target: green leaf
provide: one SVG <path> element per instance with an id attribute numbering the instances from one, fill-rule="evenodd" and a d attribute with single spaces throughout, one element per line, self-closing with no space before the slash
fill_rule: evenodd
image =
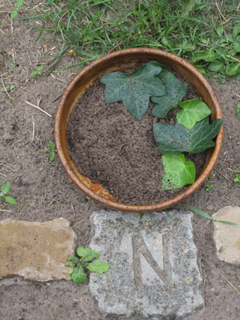
<path id="1" fill-rule="evenodd" d="M 69 256 L 68 259 L 68 261 L 70 261 L 74 263 L 74 264 L 78 264 L 79 260 L 80 259 L 74 256 Z"/>
<path id="2" fill-rule="evenodd" d="M 109 268 L 109 266 L 107 262 L 103 262 L 99 261 L 94 263 L 89 263 L 87 267 L 86 268 L 93 272 L 95 272 L 101 274 L 107 272 Z"/>
<path id="3" fill-rule="evenodd" d="M 145 213 L 140 213 L 140 220 L 143 218 L 144 214 Z"/>
<path id="4" fill-rule="evenodd" d="M 236 25 L 233 30 L 233 36 L 236 37 L 237 37 L 240 32 L 240 26 L 238 25 Z"/>
<path id="5" fill-rule="evenodd" d="M 179 80 L 174 77 L 173 79 L 172 76 L 168 82 L 167 82 L 165 86 L 167 93 L 165 96 L 161 97 L 153 97 L 151 98 L 152 102 L 156 103 L 155 107 L 153 108 L 152 113 L 155 116 L 160 118 L 164 118 L 167 114 L 170 109 L 178 107 L 178 104 L 186 94 L 186 88 L 188 87 Z"/>
<path id="6" fill-rule="evenodd" d="M 77 253 L 80 257 L 84 258 L 85 261 L 91 261 L 96 258 L 97 259 L 99 259 L 100 256 L 99 255 L 97 252 L 88 248 L 84 248 L 80 246 L 80 247 L 77 248 Z"/>
<path id="7" fill-rule="evenodd" d="M 227 66 L 226 69 L 226 74 L 229 76 L 234 76 L 238 74 L 239 72 L 240 74 L 240 62 L 235 62 L 237 63 L 232 63 Z"/>
<path id="8" fill-rule="evenodd" d="M 43 66 L 40 66 L 37 68 L 39 72 L 40 71 L 43 69 Z"/>
<path id="9" fill-rule="evenodd" d="M 204 150 L 214 146 L 215 144 L 211 139 L 215 138 L 221 127 L 224 119 L 216 119 L 213 123 L 209 125 L 209 116 L 198 123 L 190 130 L 180 124 L 171 125 L 163 123 L 155 123 L 153 126 L 153 131 L 156 142 L 160 144 L 157 148 L 159 151 L 165 154 L 176 154 L 184 152 L 191 154 L 203 152 Z"/>
<path id="10" fill-rule="evenodd" d="M 11 15 L 11 19 L 15 18 L 17 15 L 17 11 L 12 11 Z"/>
<path id="11" fill-rule="evenodd" d="M 55 152 L 51 152 L 50 155 L 50 161 L 54 161 L 53 160 L 55 156 Z"/>
<path id="12" fill-rule="evenodd" d="M 8 196 L 4 198 L 7 200 L 6 201 L 11 204 L 15 205 L 16 204 L 16 200 L 9 196 Z"/>
<path id="13" fill-rule="evenodd" d="M 163 65 L 161 65 L 162 71 L 158 74 L 157 78 L 158 77 L 161 81 L 165 86 L 171 79 L 176 79 L 176 78 L 172 72 L 170 72 L 168 67 Z"/>
<path id="14" fill-rule="evenodd" d="M 71 261 L 67 261 L 66 264 L 66 266 L 74 267 L 77 265 Z"/>
<path id="15" fill-rule="evenodd" d="M 196 68 L 203 74 L 205 74 L 206 73 L 205 69 L 200 66 L 195 65 L 195 69 Z"/>
<path id="16" fill-rule="evenodd" d="M 222 25 L 219 25 L 216 29 L 217 34 L 221 37 L 222 33 L 223 35 L 224 30 Z"/>
<path id="17" fill-rule="evenodd" d="M 226 55 L 228 53 L 229 49 L 225 48 L 218 48 L 220 49 L 216 49 L 216 59 L 221 61 L 225 61 L 227 60 Z"/>
<path id="18" fill-rule="evenodd" d="M 38 72 L 36 71 L 34 71 L 30 74 L 34 76 L 35 74 L 36 76 Z"/>
<path id="19" fill-rule="evenodd" d="M 197 98 L 197 99 L 190 100 L 179 103 L 179 106 L 184 110 L 182 110 L 177 113 L 177 122 L 180 124 L 184 125 L 186 128 L 191 129 L 195 126 L 195 124 L 205 118 L 212 113 L 208 106 L 203 102 Z"/>
<path id="20" fill-rule="evenodd" d="M 195 212 L 203 217 L 213 221 L 216 222 L 218 222 L 230 225 L 239 225 L 237 224 L 232 222 L 224 221 L 216 220 L 204 212 L 192 206 L 181 203 L 179 204 L 182 205 L 186 207 Z"/>
<path id="21" fill-rule="evenodd" d="M 49 144 L 51 150 L 54 150 L 55 148 L 53 141 L 50 141 Z"/>
<path id="22" fill-rule="evenodd" d="M 81 267 L 74 268 L 73 273 L 72 271 L 71 276 L 73 280 L 73 281 L 75 284 L 86 283 L 87 281 L 87 274 L 84 272 L 82 267 L 80 266 Z"/>
<path id="23" fill-rule="evenodd" d="M 235 51 L 236 50 L 238 52 L 240 52 L 240 42 L 235 40 L 233 43 L 233 47 Z"/>
<path id="24" fill-rule="evenodd" d="M 25 0 L 19 0 L 16 4 L 16 5 L 19 9 L 23 4 L 23 1 Z"/>
<path id="25" fill-rule="evenodd" d="M 10 187 L 10 183 L 8 182 L 1 187 L 1 192 L 2 190 L 3 194 L 7 194 L 9 191 Z"/>
<path id="26" fill-rule="evenodd" d="M 164 165 L 164 170 L 162 180 L 162 189 L 164 190 L 168 190 L 177 189 L 182 187 L 185 185 L 189 184 L 193 184 L 195 180 L 195 174 L 196 174 L 195 170 L 194 163 L 190 161 L 186 161 L 184 155 L 182 154 L 167 154 L 162 157 L 163 167 Z"/>
<path id="27" fill-rule="evenodd" d="M 196 53 L 195 58 L 191 61 L 194 62 L 202 60 L 208 62 L 210 62 L 216 59 L 216 57 L 214 49 L 207 49 L 209 50 L 198 52 Z"/>
<path id="28" fill-rule="evenodd" d="M 223 68 L 224 66 L 223 62 L 216 60 L 212 62 L 211 62 L 209 66 L 208 67 L 209 70 L 215 72 L 217 72 Z"/>
<path id="29" fill-rule="evenodd" d="M 237 51 L 234 49 L 232 49 L 228 51 L 227 55 L 229 55 L 233 57 L 236 55 Z M 233 61 L 233 59 L 229 58 L 227 58 L 231 61 Z"/>
<path id="30" fill-rule="evenodd" d="M 136 70 L 133 74 L 129 76 L 125 74 L 119 72 L 115 72 L 104 75 L 100 80 L 102 83 L 106 84 L 105 95 L 105 103 L 117 102 L 122 100 L 123 103 L 129 112 L 139 120 L 141 120 L 145 113 L 148 107 L 149 101 L 149 96 L 160 96 L 166 93 L 165 89 L 161 81 L 156 76 L 161 72 L 162 68 L 158 63 L 154 62 L 149 62 Z"/>
<path id="31" fill-rule="evenodd" d="M 183 50 L 183 52 L 190 52 L 195 50 L 195 45 L 191 43 L 187 42 L 185 43 L 184 43 L 182 48 Z"/>

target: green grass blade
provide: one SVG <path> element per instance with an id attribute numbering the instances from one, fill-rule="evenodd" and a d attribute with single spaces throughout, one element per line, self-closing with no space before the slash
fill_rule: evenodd
<path id="1" fill-rule="evenodd" d="M 181 203 L 179 204 L 182 205 L 188 208 L 198 214 L 205 218 L 206 218 L 215 222 L 217 222 L 230 225 L 234 225 L 239 226 L 238 224 L 231 222 L 226 221 L 216 220 L 204 212 L 192 206 Z"/>

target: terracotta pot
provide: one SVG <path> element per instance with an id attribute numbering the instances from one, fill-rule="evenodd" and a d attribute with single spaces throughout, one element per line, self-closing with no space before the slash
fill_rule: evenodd
<path id="1" fill-rule="evenodd" d="M 223 138 L 223 127 L 217 135 L 215 147 L 208 150 L 205 166 L 201 174 L 192 186 L 191 184 L 185 191 L 180 193 L 175 197 L 166 201 L 150 205 L 140 205 L 142 206 L 124 204 L 115 200 L 111 194 L 98 183 L 94 183 L 88 178 L 83 176 L 76 168 L 68 155 L 66 143 L 66 129 L 68 118 L 77 102 L 90 87 L 104 75 L 111 72 L 132 68 L 136 68 L 141 63 L 145 63 L 149 61 L 156 61 L 167 66 L 171 69 L 178 72 L 188 80 L 196 90 L 197 93 L 209 107 L 212 110 L 211 121 L 222 118 L 222 112 L 217 97 L 211 86 L 202 74 L 192 65 L 183 59 L 173 54 L 156 49 L 140 48 L 128 49 L 115 52 L 102 57 L 93 62 L 76 75 L 67 87 L 59 103 L 55 119 L 55 139 L 57 151 L 62 164 L 70 178 L 86 195 L 105 206 L 118 210 L 133 212 L 148 212 L 159 211 L 177 204 L 187 198 L 201 186 L 207 178 L 213 169 L 219 155 Z"/>

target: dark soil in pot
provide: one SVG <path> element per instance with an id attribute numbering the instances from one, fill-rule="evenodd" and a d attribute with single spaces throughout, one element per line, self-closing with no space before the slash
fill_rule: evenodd
<path id="1" fill-rule="evenodd" d="M 105 85 L 97 81 L 84 95 L 75 107 L 69 119 L 67 129 L 67 139 L 69 155 L 75 165 L 82 174 L 90 179 L 94 182 L 98 182 L 110 192 L 117 201 L 124 203 L 135 205 L 143 205 L 152 204 L 164 201 L 174 197 L 186 188 L 167 191 L 162 191 L 162 182 L 163 165 L 161 160 L 162 154 L 155 148 L 157 144 L 154 139 L 153 132 L 153 124 L 160 121 L 175 125 L 176 119 L 175 115 L 180 108 L 171 110 L 166 118 L 160 120 L 152 115 L 152 110 L 155 104 L 150 103 L 148 110 L 140 122 L 129 113 L 121 102 L 106 104 L 104 102 L 104 95 Z M 206 152 L 189 156 L 185 154 L 187 160 L 193 160 L 196 170 L 196 178 L 199 176 L 205 164 Z M 180 80 L 187 84 L 187 93 L 183 100 L 193 99 L 198 97 L 193 87 L 182 77 L 175 74 Z"/>

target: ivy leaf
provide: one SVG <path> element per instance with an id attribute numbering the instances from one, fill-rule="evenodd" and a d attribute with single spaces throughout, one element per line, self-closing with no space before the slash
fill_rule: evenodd
<path id="1" fill-rule="evenodd" d="M 72 271 L 71 276 L 75 284 L 86 283 L 87 281 L 87 274 L 84 272 L 82 267 L 80 266 L 81 267 L 74 268 L 73 273 Z"/>
<path id="2" fill-rule="evenodd" d="M 164 190 L 168 190 L 177 189 L 182 187 L 185 185 L 189 184 L 193 184 L 195 180 L 195 173 L 196 175 L 194 164 L 192 161 L 186 161 L 186 160 L 183 154 L 167 154 L 162 157 L 162 160 L 164 168 L 163 176 L 162 181 L 162 189 Z"/>
<path id="3" fill-rule="evenodd" d="M 161 65 L 162 70 L 160 74 L 157 76 L 165 86 L 166 84 L 166 83 L 172 79 L 176 79 L 173 73 L 169 71 L 169 68 L 167 66 Z"/>
<path id="4" fill-rule="evenodd" d="M 9 191 L 10 187 L 10 183 L 8 182 L 2 186 L 1 189 L 1 190 L 3 194 L 7 194 Z"/>
<path id="5" fill-rule="evenodd" d="M 100 256 L 99 255 L 97 252 L 88 248 L 84 248 L 80 246 L 80 247 L 77 248 L 77 253 L 80 257 L 84 258 L 85 261 L 92 261 L 94 259 L 99 259 Z"/>
<path id="6" fill-rule="evenodd" d="M 86 268 L 93 272 L 99 273 L 100 274 L 104 273 L 108 271 L 109 267 L 108 263 L 104 261 L 104 262 L 99 261 L 94 263 L 89 263 L 87 267 Z"/>
<path id="7" fill-rule="evenodd" d="M 214 141 L 211 139 L 215 138 L 221 127 L 223 123 L 224 119 L 216 119 L 213 123 L 209 125 L 209 116 L 198 123 L 190 130 L 178 123 L 171 125 L 163 123 L 157 123 L 153 125 L 153 131 L 156 142 L 160 144 L 157 148 L 159 151 L 165 154 L 176 154 L 184 152 L 188 152 L 190 154 L 199 153 L 215 145 Z"/>
<path id="8" fill-rule="evenodd" d="M 166 94 L 166 91 L 160 79 L 156 77 L 162 70 L 161 66 L 156 62 L 152 61 L 144 65 L 139 68 L 131 75 L 127 75 L 119 72 L 115 72 L 104 75 L 100 80 L 102 83 L 106 84 L 105 95 L 105 103 L 117 102 L 122 100 L 123 103 L 129 112 L 139 120 L 141 120 L 147 110 L 150 96 L 160 96 Z"/>
<path id="9" fill-rule="evenodd" d="M 188 87 L 179 80 L 174 77 L 174 78 L 171 77 L 165 86 L 167 93 L 165 96 L 159 97 L 155 97 L 155 96 L 151 98 L 152 102 L 156 103 L 155 107 L 153 108 L 152 113 L 155 116 L 160 118 L 164 118 L 167 114 L 170 109 L 178 107 L 178 104 L 186 94 L 186 88 Z"/>
<path id="10" fill-rule="evenodd" d="M 179 103 L 179 105 L 183 110 L 179 111 L 177 114 L 177 122 L 180 124 L 184 125 L 186 128 L 191 129 L 195 126 L 195 124 L 205 118 L 209 115 L 211 114 L 211 110 L 209 108 L 205 103 L 198 99 L 192 99 L 194 100 L 190 100 Z"/>

